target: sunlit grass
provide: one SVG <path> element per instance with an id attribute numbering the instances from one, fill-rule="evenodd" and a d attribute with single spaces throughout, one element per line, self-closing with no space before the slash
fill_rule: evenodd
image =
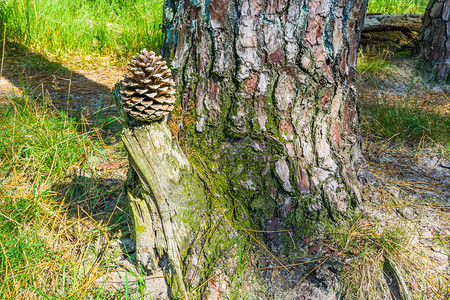
<path id="1" fill-rule="evenodd" d="M 163 0 L 134 0 L 130 1 L 118 0 L 80 0 L 76 1 L 62 0 L 49 1 L 41 0 L 10 0 L 0 2 L 0 27 L 2 35 L 6 25 L 6 34 L 11 40 L 19 42 L 37 51 L 46 52 L 56 55 L 64 55 L 68 53 L 74 55 L 100 55 L 127 58 L 144 48 L 158 50 L 162 44 L 163 33 L 160 26 L 162 21 Z M 423 14 L 428 1 L 424 0 L 369 0 L 368 13 L 399 14 L 411 13 L 416 14 Z"/>
<path id="2" fill-rule="evenodd" d="M 362 126 L 366 131 L 370 132 L 372 136 L 385 139 L 399 139 L 409 141 L 418 141 L 425 137 L 432 141 L 446 146 L 450 145 L 450 119 L 447 113 L 439 114 L 435 112 L 426 110 L 413 102 L 395 103 L 385 102 L 379 103 L 368 103 L 364 104 L 362 112 L 363 116 Z"/>
<path id="3" fill-rule="evenodd" d="M 381 76 L 385 75 L 392 69 L 391 64 L 388 60 L 393 56 L 393 53 L 387 50 L 382 51 L 378 51 L 374 53 L 373 50 L 367 49 L 364 51 L 360 50 L 358 54 L 358 60 L 357 69 L 360 74 L 368 74 L 372 76 Z"/>
<path id="4" fill-rule="evenodd" d="M 162 0 L 134 0 L 130 1 L 116 0 L 80 0 L 76 1 L 62 0 L 49 1 L 41 0 L 10 0 L 0 2 L 0 24 L 2 36 L 6 25 L 6 35 L 10 40 L 19 42 L 37 51 L 46 52 L 56 55 L 74 54 L 89 55 L 93 54 L 127 58 L 144 48 L 158 50 L 162 42 L 162 33 L 160 26 L 162 19 Z"/>
<path id="5" fill-rule="evenodd" d="M 393 287 L 397 286 L 400 291 L 409 294 L 412 299 L 445 299 L 450 289 L 448 274 L 441 267 L 442 263 L 429 256 L 425 245 L 421 242 L 414 224 L 398 220 L 389 224 L 384 224 L 379 220 L 362 215 L 347 231 L 337 233 L 336 240 L 339 249 L 347 255 L 347 262 L 342 273 L 345 289 L 346 299 L 371 300 L 383 299 L 385 295 L 392 294 Z M 393 196 L 385 193 L 384 200 L 388 201 Z M 448 244 L 442 246 L 444 251 L 448 251 Z M 386 203 L 378 205 L 386 209 Z M 386 279 L 388 274 L 391 279 Z"/>
<path id="6" fill-rule="evenodd" d="M 367 13 L 397 14 L 423 14 L 429 1 L 425 0 L 369 0 L 368 8 Z"/>

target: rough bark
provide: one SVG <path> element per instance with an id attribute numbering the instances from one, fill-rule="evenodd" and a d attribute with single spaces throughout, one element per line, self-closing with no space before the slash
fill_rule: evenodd
<path id="1" fill-rule="evenodd" d="M 450 0 L 430 0 L 423 18 L 422 28 L 418 36 L 418 42 L 412 54 L 431 63 L 438 78 L 445 81 L 450 82 Z"/>
<path id="2" fill-rule="evenodd" d="M 399 31 L 403 33 L 410 38 L 414 38 L 416 33 L 420 30 L 422 23 L 422 15 L 414 15 L 410 14 L 398 15 L 369 14 L 367 14 L 363 30 L 363 33 L 373 32 L 394 31 Z"/>
<path id="3" fill-rule="evenodd" d="M 205 194 L 202 185 L 186 157 L 173 139 L 169 128 L 165 122 L 154 122 L 150 124 L 142 123 L 138 126 L 124 130 L 122 139 L 129 155 L 130 168 L 126 185 L 126 190 L 133 218 L 134 236 L 136 243 L 136 258 L 144 267 L 147 271 L 152 272 L 160 268 L 164 270 L 173 296 L 178 296 L 186 294 L 186 288 L 181 263 L 186 255 L 185 250 L 192 246 L 193 240 L 200 230 L 200 220 L 204 217 L 208 207 Z"/>
<path id="4" fill-rule="evenodd" d="M 162 53 L 171 63 L 176 82 L 180 109 L 173 114 L 171 124 L 188 151 L 203 154 L 212 173 L 227 177 L 228 191 L 239 203 L 239 209 L 246 210 L 256 227 L 271 230 L 282 228 L 292 228 L 297 242 L 302 235 L 331 231 L 347 216 L 351 213 L 361 198 L 357 175 L 363 160 L 360 152 L 358 107 L 355 86 L 357 49 L 367 4 L 367 0 L 311 1 L 287 0 L 221 0 L 201 1 L 165 0 L 163 26 L 165 33 L 165 41 Z"/>

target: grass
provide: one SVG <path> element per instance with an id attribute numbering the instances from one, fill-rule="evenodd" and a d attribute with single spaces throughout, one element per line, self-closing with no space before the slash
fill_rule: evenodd
<path id="1" fill-rule="evenodd" d="M 90 137 L 93 132 L 84 132 L 82 124 L 64 114 L 51 109 L 45 99 L 40 104 L 25 95 L 11 99 L 9 107 L 0 110 L 0 200 L 0 299 L 73 298 L 106 298 L 109 294 L 102 287 L 94 289 L 94 281 L 106 270 L 98 267 L 104 262 L 100 258 L 100 264 L 92 263 L 98 255 L 95 246 L 101 236 L 107 236 L 113 227 L 105 222 L 99 222 L 81 215 L 73 217 L 76 212 L 69 204 L 72 190 L 69 178 L 73 168 L 81 168 L 89 155 L 100 148 L 100 144 Z M 60 188 L 65 181 L 70 188 Z M 80 209 L 80 204 L 74 207 Z"/>
<path id="2" fill-rule="evenodd" d="M 158 50 L 162 44 L 163 33 L 161 29 L 163 0 L 80 0 L 76 1 L 64 0 L 47 1 L 43 0 L 10 0 L 0 2 L 0 27 L 2 35 L 6 27 L 6 34 L 9 40 L 22 43 L 33 50 L 58 56 L 89 55 L 111 56 L 126 60 L 143 48 Z M 368 13 L 398 14 L 405 13 L 419 14 L 424 12 L 428 0 L 374 0 L 369 2 Z"/>
<path id="3" fill-rule="evenodd" d="M 35 182 L 63 174 L 72 166 L 86 157 L 93 145 L 85 135 L 79 133 L 76 124 L 63 114 L 47 109 L 46 104 L 39 104 L 25 96 L 16 98 L 11 101 L 12 106 L 2 112 L 1 134 L 1 148 L 3 167 L 7 174 L 15 173 L 25 167 L 31 173 L 35 174 L 35 178 L 29 178 Z"/>
<path id="4" fill-rule="evenodd" d="M 400 295 L 404 290 L 414 299 L 445 299 L 450 291 L 448 274 L 439 267 L 439 262 L 430 257 L 424 246 L 420 241 L 419 229 L 412 223 L 403 223 L 397 219 L 389 224 L 385 224 L 375 218 L 362 216 L 345 232 L 338 233 L 336 239 L 338 246 L 347 256 L 347 262 L 342 275 L 344 280 L 346 299 L 371 300 L 384 299 L 383 295 L 391 295 L 396 299 L 403 299 Z M 443 246 L 444 251 L 448 251 L 448 243 Z M 370 213 L 374 215 L 374 209 Z"/>
<path id="5" fill-rule="evenodd" d="M 400 140 L 415 143 L 426 141 L 442 145 L 447 148 L 450 147 L 450 120 L 448 113 L 442 112 L 440 113 L 428 110 L 420 106 L 415 101 L 402 101 L 401 103 L 389 102 L 385 99 L 380 103 L 365 103 L 362 111 L 363 117 L 362 128 L 369 133 L 373 137 L 386 140 Z"/>
<path id="6" fill-rule="evenodd" d="M 386 50 L 381 51 L 377 50 L 375 54 L 372 49 L 365 49 L 365 51 L 360 50 L 358 54 L 358 60 L 357 69 L 359 74 L 365 74 L 378 77 L 386 75 L 392 70 L 392 67 L 388 60 L 393 57 L 393 52 Z"/>
<path id="7" fill-rule="evenodd" d="M 388 139 L 398 139 L 406 141 L 418 142 L 424 137 L 428 137 L 428 140 L 444 145 L 450 145 L 450 119 L 447 113 L 439 114 L 435 112 L 426 110 L 413 102 L 391 103 L 384 101 L 380 103 L 365 103 L 362 112 L 364 118 L 362 123 L 363 129 L 371 133 L 371 135 L 377 138 Z"/>
<path id="8" fill-rule="evenodd" d="M 367 95 L 362 92 L 361 96 L 362 110 L 361 108 L 362 129 L 377 139 L 393 140 L 400 140 L 415 143 L 422 140 L 430 141 L 448 148 L 450 147 L 450 123 L 449 112 L 445 105 L 448 100 L 448 96 L 429 92 L 425 95 L 417 92 L 405 96 L 387 95 L 381 96 Z M 410 86 L 402 88 L 412 91 L 414 87 L 428 81 L 424 76 L 403 69 L 408 63 L 403 59 L 410 54 L 408 50 L 396 53 L 388 49 L 372 47 L 366 47 L 359 50 L 357 70 L 363 81 L 384 93 L 388 89 L 399 90 L 395 83 L 406 83 Z"/>
<path id="9" fill-rule="evenodd" d="M 76 1 L 66 0 L 56 0 L 52 1 L 40 0 L 10 0 L 0 2 L 0 25 L 2 35 L 6 25 L 6 35 L 10 41 L 19 42 L 35 51 L 61 56 L 68 55 L 91 55 L 112 56 L 127 59 L 144 48 L 158 50 L 162 42 L 162 32 L 160 28 L 163 1 L 159 0 L 80 0 Z"/>
<path id="10" fill-rule="evenodd" d="M 7 298 L 33 298 L 42 293 L 47 281 L 53 281 L 45 276 L 52 264 L 57 262 L 62 271 L 62 286 L 69 275 L 66 269 L 67 265 L 47 238 L 55 238 L 55 234 L 49 230 L 49 224 L 56 225 L 61 213 L 57 203 L 52 200 L 54 192 L 50 189 L 56 178 L 61 178 L 69 168 L 85 159 L 89 150 L 93 146 L 85 136 L 79 134 L 76 127 L 70 120 L 62 115 L 53 115 L 24 96 L 20 98 L 11 99 L 12 106 L 1 112 L 0 117 L 0 128 L 2 132 L 0 146 L 1 177 L 0 224 L 0 242 L 2 253 L 0 257 L 0 275 L 2 279 L 0 294 Z"/>
<path id="11" fill-rule="evenodd" d="M 367 13 L 397 14 L 424 14 L 425 10 L 429 0 L 369 0 L 368 8 Z"/>

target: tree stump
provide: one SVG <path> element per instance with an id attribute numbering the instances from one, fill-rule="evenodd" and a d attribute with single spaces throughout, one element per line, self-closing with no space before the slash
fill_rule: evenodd
<path id="1" fill-rule="evenodd" d="M 149 123 L 143 123 L 139 126 L 125 129 L 123 133 L 122 139 L 129 155 L 130 168 L 125 188 L 133 217 L 134 235 L 136 242 L 136 258 L 147 271 L 151 272 L 160 266 L 168 276 L 170 290 L 174 296 L 186 293 L 181 266 L 182 252 L 191 245 L 199 229 L 200 221 L 207 209 L 207 199 L 201 182 L 177 143 L 173 141 L 170 129 L 164 121 Z"/>

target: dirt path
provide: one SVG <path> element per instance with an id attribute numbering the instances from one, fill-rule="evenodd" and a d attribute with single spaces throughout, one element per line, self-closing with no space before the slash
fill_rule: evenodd
<path id="1" fill-rule="evenodd" d="M 20 45 L 11 44 L 7 47 L 3 64 L 2 76 L 0 82 L 0 105 L 5 104 L 11 95 L 20 96 L 24 91 L 29 95 L 40 98 L 44 95 L 58 109 L 68 109 L 72 112 L 82 112 L 86 115 L 91 114 L 99 110 L 115 111 L 111 101 L 111 90 L 116 82 L 121 79 L 125 70 L 125 66 L 108 66 L 108 62 L 100 60 L 90 64 L 84 64 L 71 61 L 72 66 L 50 61 L 41 55 L 32 52 Z"/>

